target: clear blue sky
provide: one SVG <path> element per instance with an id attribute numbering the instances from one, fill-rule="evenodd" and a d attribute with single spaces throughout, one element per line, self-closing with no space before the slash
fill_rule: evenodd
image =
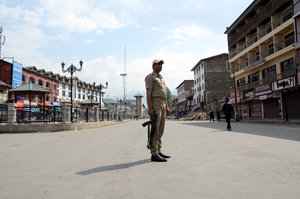
<path id="1" fill-rule="evenodd" d="M 145 95 L 144 77 L 152 71 L 151 63 L 154 58 L 160 58 L 165 60 L 162 74 L 172 93 L 177 94 L 175 89 L 183 80 L 192 79 L 194 74 L 190 71 L 200 59 L 227 52 L 227 38 L 225 34 L 226 27 L 230 26 L 254 0 L 187 0 L 183 1 L 175 0 L 168 0 L 162 1 L 152 0 L 41 0 L 0 0 L 0 24 L 3 28 L 3 35 L 7 36 L 1 52 L 2 57 L 13 57 L 25 66 L 34 66 L 62 74 L 60 62 L 64 61 L 68 67 L 72 62 L 76 66 L 81 58 L 84 62 L 83 69 L 80 73 L 75 73 L 82 81 L 101 83 L 109 82 L 109 87 L 105 93 L 111 98 L 123 98 L 123 78 L 119 75 L 125 71 L 125 63 L 124 46 L 126 46 L 126 88 L 127 98 L 131 98 L 138 93 Z"/>

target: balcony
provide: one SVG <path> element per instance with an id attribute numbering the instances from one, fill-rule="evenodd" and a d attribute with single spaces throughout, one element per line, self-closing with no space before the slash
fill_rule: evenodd
<path id="1" fill-rule="evenodd" d="M 292 77 L 296 75 L 296 68 L 291 69 L 293 70 L 288 71 L 278 74 L 275 76 L 271 78 L 265 79 L 260 80 L 255 82 L 250 83 L 237 87 L 237 90 L 240 91 L 244 91 L 248 90 L 253 89 L 256 87 L 265 85 L 270 84 L 274 82 L 285 78 Z"/>
<path id="2" fill-rule="evenodd" d="M 260 24 L 263 21 L 269 17 L 271 17 L 274 12 L 283 5 L 291 1 L 289 0 L 272 0 L 267 3 L 264 7 L 260 7 L 260 11 L 253 17 L 248 19 L 246 18 L 241 20 L 247 21 L 247 23 L 243 26 L 239 28 L 237 27 L 239 26 L 233 27 L 232 26 L 232 30 L 237 29 L 236 33 L 232 34 L 231 35 L 229 31 L 227 34 L 228 34 L 228 41 L 229 47 L 239 42 L 241 38 L 245 37 L 250 31 L 257 28 Z M 274 29 L 279 26 L 286 21 L 293 17 L 293 9 L 290 9 L 290 10 L 283 14 L 283 16 L 275 22 L 273 24 L 273 29 Z M 266 27 L 266 30 L 261 33 L 261 35 L 258 35 L 260 40 L 262 37 L 272 31 L 272 27 Z"/>
<path id="3" fill-rule="evenodd" d="M 293 13 L 293 9 L 292 9 L 288 10 L 288 11 L 284 13 L 282 17 L 276 21 L 273 22 L 273 28 L 275 29 L 285 22 L 289 20 L 289 19 L 293 17 L 294 11 Z"/>
<path id="4" fill-rule="evenodd" d="M 258 33 L 259 39 L 260 39 L 272 31 L 272 26 L 270 25 L 268 26 L 262 30 L 261 30 L 259 34 Z"/>
<path id="5" fill-rule="evenodd" d="M 294 44 L 295 42 L 295 38 L 293 37 L 289 37 L 291 38 L 288 38 L 282 41 L 275 43 L 275 52 L 277 52 L 289 46 Z"/>

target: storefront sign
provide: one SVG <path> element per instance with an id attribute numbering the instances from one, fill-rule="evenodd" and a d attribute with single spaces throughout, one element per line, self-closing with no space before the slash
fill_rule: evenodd
<path id="1" fill-rule="evenodd" d="M 13 89 L 18 87 L 22 85 L 22 68 L 23 68 L 22 64 L 15 61 L 13 62 L 12 77 L 12 87 Z"/>
<path id="2" fill-rule="evenodd" d="M 240 95 L 241 97 L 240 92 L 237 91 L 235 94 L 235 92 L 231 92 L 230 95 L 230 102 L 234 104 L 235 104 L 235 101 L 237 101 L 237 103 L 240 102 L 241 98 L 240 99 Z"/>
<path id="3" fill-rule="evenodd" d="M 266 95 L 261 95 L 260 97 L 259 95 L 259 100 L 264 100 L 268 98 L 268 96 Z"/>
<path id="4" fill-rule="evenodd" d="M 271 88 L 272 88 L 271 84 L 267 84 L 269 85 L 264 85 L 256 87 L 255 90 L 255 96 L 265 95 L 270 93 L 272 92 Z"/>
<path id="5" fill-rule="evenodd" d="M 288 78 L 284 78 L 286 79 L 279 80 L 273 83 L 273 90 L 275 91 L 277 90 L 281 90 L 285 88 L 290 88 L 295 86 L 295 77 L 290 77 Z"/>
<path id="6" fill-rule="evenodd" d="M 244 93 L 244 98 L 246 101 L 249 100 L 253 100 L 254 98 L 254 91 L 249 91 Z"/>

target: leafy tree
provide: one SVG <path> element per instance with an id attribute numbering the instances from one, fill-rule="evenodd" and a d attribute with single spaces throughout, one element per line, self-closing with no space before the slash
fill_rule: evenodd
<path id="1" fill-rule="evenodd" d="M 171 108 L 174 100 L 176 97 L 176 96 L 171 94 L 170 90 L 167 86 L 167 102 L 169 107 Z"/>

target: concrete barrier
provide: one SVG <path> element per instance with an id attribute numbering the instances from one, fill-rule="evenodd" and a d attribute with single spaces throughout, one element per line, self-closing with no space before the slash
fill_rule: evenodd
<path id="1" fill-rule="evenodd" d="M 107 126 L 109 126 L 122 123 L 123 122 L 117 121 L 101 121 L 103 122 L 99 122 L 79 123 L 59 123 L 55 124 L 51 123 L 43 124 L 45 123 L 22 124 L 1 124 L 0 127 L 0 133 L 22 133 L 41 132 L 53 132 L 62 131 L 73 130 L 71 131 L 93 128 L 99 128 Z"/>

